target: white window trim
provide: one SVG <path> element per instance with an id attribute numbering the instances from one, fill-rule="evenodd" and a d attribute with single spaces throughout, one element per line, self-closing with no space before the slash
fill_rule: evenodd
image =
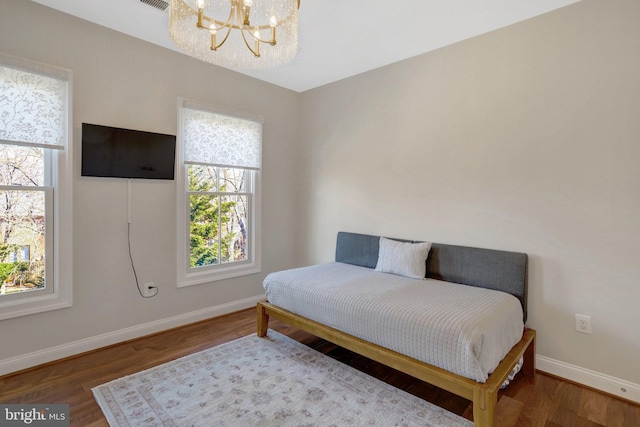
<path id="1" fill-rule="evenodd" d="M 41 64 L 37 64 L 47 69 L 55 69 L 66 74 L 68 91 L 66 118 L 66 145 L 64 150 L 48 149 L 44 156 L 50 156 L 49 160 L 51 181 L 50 185 L 53 189 L 53 254 L 47 254 L 47 258 L 53 255 L 53 280 L 47 284 L 53 287 L 53 291 L 45 293 L 34 292 L 32 295 L 0 302 L 0 320 L 28 315 L 70 307 L 73 303 L 73 207 L 72 189 L 73 183 L 73 154 L 72 109 L 73 92 L 72 71 Z M 22 60 L 30 65 L 35 64 L 31 61 Z"/>
<path id="2" fill-rule="evenodd" d="M 253 182 L 251 183 L 253 190 L 252 204 L 250 206 L 251 233 L 250 238 L 250 261 L 240 262 L 193 269 L 189 266 L 189 218 L 187 214 L 189 210 L 189 200 L 186 185 L 188 177 L 184 159 L 182 136 L 182 108 L 186 102 L 192 102 L 182 98 L 178 98 L 178 128 L 176 157 L 177 219 L 177 287 L 185 287 L 218 281 L 253 274 L 261 273 L 261 170 L 253 170 Z M 222 114 L 234 115 L 238 117 L 248 117 L 247 114 L 234 112 L 221 108 L 208 106 L 212 111 L 216 110 Z"/>

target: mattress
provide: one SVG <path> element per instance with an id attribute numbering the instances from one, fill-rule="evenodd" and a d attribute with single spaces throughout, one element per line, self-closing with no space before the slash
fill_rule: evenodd
<path id="1" fill-rule="evenodd" d="M 263 280 L 268 302 L 294 313 L 362 339 L 479 382 L 484 382 L 514 345 L 521 339 L 524 329 L 522 308 L 518 298 L 504 292 L 430 279 L 413 279 L 391 274 L 376 272 L 372 269 L 338 262 L 323 264 L 271 273 Z"/>

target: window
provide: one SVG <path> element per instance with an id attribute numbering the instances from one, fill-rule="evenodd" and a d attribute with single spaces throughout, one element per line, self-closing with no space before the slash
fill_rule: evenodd
<path id="1" fill-rule="evenodd" d="M 178 286 L 187 286 L 260 272 L 259 221 L 259 174 L 261 165 L 262 121 L 258 118 L 226 111 L 192 101 L 180 99 L 179 103 L 178 174 L 177 182 L 178 194 Z"/>
<path id="2" fill-rule="evenodd" d="M 71 186 L 69 135 L 70 131 L 70 71 L 44 65 L 0 53 L 0 319 L 71 306 L 71 198 L 69 193 Z M 69 254 L 69 258 L 62 264 L 60 258 Z"/>

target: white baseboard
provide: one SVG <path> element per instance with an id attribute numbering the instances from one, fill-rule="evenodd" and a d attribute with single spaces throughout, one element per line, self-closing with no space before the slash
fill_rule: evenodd
<path id="1" fill-rule="evenodd" d="M 120 330 L 18 356 L 0 361 L 0 376 L 15 372 L 60 359 L 166 330 L 241 310 L 255 306 L 257 302 L 266 299 L 264 294 L 224 304 Z M 640 385 L 543 356 L 536 355 L 536 369 L 617 396 L 627 400 L 640 403 Z"/>
<path id="2" fill-rule="evenodd" d="M 640 385 L 629 382 L 597 372 L 539 355 L 536 355 L 536 368 L 541 371 L 605 392 L 622 398 L 631 401 L 640 403 Z"/>
<path id="3" fill-rule="evenodd" d="M 265 299 L 265 294 L 256 296 L 247 298 L 216 306 L 135 326 L 77 341 L 2 360 L 0 360 L 0 376 L 82 353 L 166 330 L 256 306 L 257 302 Z"/>

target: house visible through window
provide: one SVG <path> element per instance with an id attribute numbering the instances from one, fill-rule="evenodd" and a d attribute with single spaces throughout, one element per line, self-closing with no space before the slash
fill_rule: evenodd
<path id="1" fill-rule="evenodd" d="M 178 214 L 178 285 L 185 286 L 253 273 L 260 272 L 259 223 L 259 174 L 261 158 L 262 123 L 260 119 L 230 113 L 192 101 L 180 100 L 179 161 L 181 166 L 178 181 L 178 200 L 180 200 Z"/>
<path id="2" fill-rule="evenodd" d="M 70 283 L 65 288 L 56 280 L 61 276 L 56 273 L 57 256 L 54 230 L 61 224 L 56 221 L 56 193 L 62 189 L 58 173 L 59 160 L 65 158 L 69 129 L 69 98 L 70 72 L 6 55 L 0 53 L 0 318 L 13 317 L 70 305 Z"/>
<path id="3" fill-rule="evenodd" d="M 30 262 L 30 246 L 24 246 L 18 250 L 10 252 L 9 257 L 9 262 L 13 263 L 20 262 Z M 8 247 L 13 246 L 11 245 L 7 245 Z"/>

